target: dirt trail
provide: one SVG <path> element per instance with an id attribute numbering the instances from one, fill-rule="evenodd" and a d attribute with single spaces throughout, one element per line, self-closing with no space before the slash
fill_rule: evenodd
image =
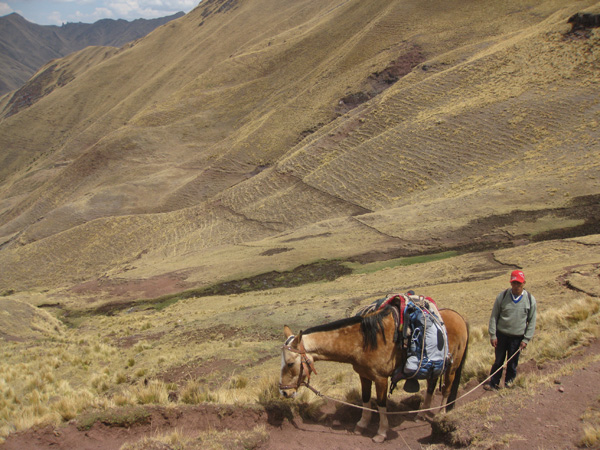
<path id="1" fill-rule="evenodd" d="M 366 435 L 355 435 L 352 430 L 360 414 L 360 410 L 345 406 L 337 407 L 330 401 L 323 409 L 327 417 L 320 423 L 308 423 L 297 417 L 290 421 L 280 411 L 208 405 L 165 408 L 161 407 L 151 408 L 148 420 L 128 427 L 112 427 L 97 422 L 88 430 L 79 430 L 74 422 L 58 428 L 47 426 L 10 435 L 4 444 L 0 446 L 4 450 L 113 450 L 117 450 L 126 442 L 134 442 L 148 435 L 153 436 L 170 433 L 177 429 L 190 437 L 204 430 L 250 430 L 259 425 L 265 425 L 270 438 L 258 448 L 265 450 L 303 450 L 307 448 L 329 450 L 354 448 L 371 449 L 419 449 L 426 445 L 435 444 L 438 450 L 451 449 L 433 435 L 430 423 L 416 418 L 415 414 L 390 416 L 389 440 L 380 445 L 370 441 L 377 429 L 377 418 L 373 421 Z M 526 450 L 575 450 L 582 435 L 581 417 L 587 408 L 600 408 L 600 359 L 596 358 L 594 362 L 565 376 L 557 377 L 553 385 L 541 387 L 535 397 L 522 397 L 523 402 L 519 407 L 500 394 L 479 389 L 458 401 L 457 407 L 485 396 L 491 397 L 492 408 L 496 408 L 498 420 L 493 423 L 462 423 L 468 436 L 483 430 L 490 436 L 496 436 L 495 449 Z M 600 354 L 600 340 L 596 340 L 569 359 L 539 368 L 533 361 L 523 365 L 522 372 L 552 373 L 560 366 L 583 358 Z M 415 401 L 409 397 L 400 405 L 392 399 L 389 410 L 398 411 Z M 471 389 L 477 383 L 471 382 L 459 396 Z"/>

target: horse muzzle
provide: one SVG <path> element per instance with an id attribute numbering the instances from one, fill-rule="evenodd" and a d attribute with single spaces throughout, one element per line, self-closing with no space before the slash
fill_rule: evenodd
<path id="1" fill-rule="evenodd" d="M 297 393 L 297 389 L 294 387 L 284 386 L 280 386 L 279 391 L 281 395 L 285 398 L 287 398 L 291 399 L 295 397 Z"/>

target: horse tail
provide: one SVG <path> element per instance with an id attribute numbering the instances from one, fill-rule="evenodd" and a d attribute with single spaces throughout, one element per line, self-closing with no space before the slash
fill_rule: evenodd
<path id="1" fill-rule="evenodd" d="M 467 356 L 469 339 L 469 335 L 470 331 L 468 322 L 465 322 L 467 329 L 467 337 L 466 342 L 465 349 L 462 356 L 462 359 L 455 373 L 454 379 L 452 384 L 451 389 L 447 402 L 446 412 L 450 411 L 454 408 L 460 384 L 461 376 L 463 367 L 464 367 Z"/>

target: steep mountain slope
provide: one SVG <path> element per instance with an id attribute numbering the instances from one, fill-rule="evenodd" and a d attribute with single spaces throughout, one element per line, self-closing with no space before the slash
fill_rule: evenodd
<path id="1" fill-rule="evenodd" d="M 600 5 L 592 1 L 471 1 L 435 2 L 332 0 L 254 0 L 245 2 L 205 0 L 192 12 L 118 52 L 89 49 L 42 69 L 23 89 L 42 93 L 31 104 L 19 93 L 0 99 L 0 264 L 0 289 L 57 289 L 99 277 L 107 283 L 128 283 L 143 278 L 174 276 L 193 286 L 274 269 L 286 269 L 321 258 L 346 258 L 369 253 L 405 254 L 474 245 L 496 245 L 555 229 L 587 226 L 586 233 L 599 228 L 600 163 L 598 141 L 598 30 L 569 35 L 566 19 L 577 10 L 600 11 Z"/>
<path id="2" fill-rule="evenodd" d="M 54 26 L 44 26 L 31 23 L 19 15 L 15 13 L 0 17 L 0 95 L 19 88 L 43 65 L 52 59 L 59 58 L 88 46 L 110 46 L 119 47 L 146 35 L 157 27 L 182 16 L 182 12 L 171 16 L 149 20 L 145 19 L 138 19 L 130 22 L 122 20 L 103 19 L 92 24 L 76 23 L 67 23 L 60 27 Z"/>

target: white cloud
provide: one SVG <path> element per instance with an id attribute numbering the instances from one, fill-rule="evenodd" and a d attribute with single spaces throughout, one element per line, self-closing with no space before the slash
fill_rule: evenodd
<path id="1" fill-rule="evenodd" d="M 139 11 L 140 7 L 137 1 L 121 1 L 117 2 L 108 2 L 107 5 L 109 8 L 117 12 L 117 15 L 122 16 L 128 17 L 133 11 Z"/>
<path id="2" fill-rule="evenodd" d="M 48 22 L 49 24 L 58 25 L 62 25 L 64 22 L 61 17 L 61 15 L 58 11 L 54 11 L 47 16 Z"/>
<path id="3" fill-rule="evenodd" d="M 3 16 L 11 13 L 15 11 L 7 4 L 8 3 L 0 2 L 0 3 L 0 16 Z"/>
<path id="4" fill-rule="evenodd" d="M 198 0 L 113 0 L 105 2 L 106 7 L 114 11 L 116 16 L 131 19 L 143 17 L 146 18 L 159 17 L 173 14 L 179 11 L 189 11 L 198 4 Z"/>
<path id="5" fill-rule="evenodd" d="M 77 22 L 92 23 L 102 19 L 115 17 L 114 13 L 111 9 L 102 7 L 98 7 L 89 13 L 83 13 L 79 10 L 72 14 L 69 14 L 68 18 L 70 22 Z"/>

